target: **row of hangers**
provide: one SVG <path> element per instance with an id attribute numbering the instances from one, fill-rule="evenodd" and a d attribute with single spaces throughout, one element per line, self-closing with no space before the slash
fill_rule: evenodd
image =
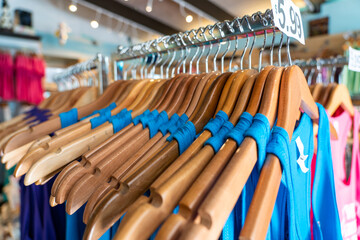
<path id="1" fill-rule="evenodd" d="M 24 184 L 42 184 L 59 173 L 52 188 L 50 202 L 52 206 L 66 202 L 66 211 L 71 215 L 87 202 L 83 220 L 87 224 L 84 239 L 97 239 L 127 211 L 114 239 L 147 239 L 165 221 L 157 235 L 157 239 L 216 239 L 235 204 L 257 160 L 257 147 L 254 139 L 246 137 L 239 147 L 233 139 L 227 139 L 218 153 L 203 143 L 212 136 L 211 132 L 202 128 L 221 110 L 227 114 L 231 123 L 236 124 L 244 110 L 252 115 L 263 113 L 273 127 L 275 123 L 286 130 L 290 138 L 301 110 L 310 116 L 316 124 L 320 115 L 302 70 L 294 65 L 283 67 L 270 65 L 258 70 L 247 68 L 234 72 L 217 71 L 217 55 L 222 47 L 218 42 L 214 60 L 214 71 L 192 74 L 185 72 L 191 49 L 180 43 L 194 31 L 177 38 L 183 53 L 177 63 L 173 64 L 173 56 L 153 63 L 162 66 L 169 60 L 174 76 L 157 79 L 146 78 L 147 68 L 134 64 L 125 71 L 143 71 L 143 79 L 130 81 L 119 80 L 110 85 L 99 98 L 89 104 L 77 108 L 77 120 L 88 117 L 61 130 L 61 119 L 54 113 L 52 119 L 15 133 L 7 124 L 1 124 L 4 136 L 12 135 L 2 145 L 3 161 L 9 167 L 16 164 L 15 177 L 25 175 Z M 157 131 L 151 139 L 148 128 L 130 123 L 117 133 L 109 121 L 93 129 L 90 120 L 100 115 L 87 116 L 96 110 L 104 108 L 114 101 L 117 105 L 111 111 L 111 115 L 116 115 L 124 109 L 132 110 L 131 115 L 132 120 L 147 110 L 165 111 L 169 117 L 176 113 L 181 117 L 185 112 L 199 136 L 185 151 L 180 152 L 178 140 L 166 141 L 170 133 L 163 135 Z M 240 237 L 256 239 L 265 237 L 280 183 L 282 172 L 280 162 L 276 156 L 268 154 Z M 231 24 L 225 22 L 199 29 L 194 37 L 208 41 L 202 33 L 216 29 L 222 32 L 222 27 L 241 28 L 241 19 Z M 327 103 L 327 107 L 336 108 L 345 104 L 342 98 L 333 97 Z M 195 46 L 196 53 L 189 64 L 197 57 L 200 62 L 203 54 L 200 47 Z M 179 213 L 168 218 L 180 202 Z M 335 97 L 341 89 L 334 88 L 330 95 Z M 151 192 L 149 198 L 143 195 L 149 188 Z M 207 66 L 211 49 L 205 59 Z M 250 19 L 264 16 L 258 13 Z M 225 67 L 221 57 L 221 70 Z M 162 41 L 171 41 L 168 37 Z"/>

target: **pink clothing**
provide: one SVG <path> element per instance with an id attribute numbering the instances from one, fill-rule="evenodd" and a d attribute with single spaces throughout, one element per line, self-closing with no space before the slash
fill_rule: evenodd
<path id="1" fill-rule="evenodd" d="M 345 240 L 353 240 L 357 239 L 357 230 L 359 221 L 359 217 L 356 216 L 356 212 L 357 200 L 360 200 L 360 190 L 357 183 L 357 180 L 360 176 L 357 174 L 359 165 L 359 114 L 356 110 L 353 119 L 345 110 L 339 115 L 334 117 L 330 117 L 330 121 L 336 129 L 338 136 L 337 140 L 331 140 L 331 149 L 332 155 L 336 196 L 343 238 Z M 348 180 L 346 176 L 346 149 L 353 152 L 347 154 L 351 158 L 351 166 Z M 353 132 L 353 143 L 352 147 L 347 146 L 347 140 L 352 130 Z"/>

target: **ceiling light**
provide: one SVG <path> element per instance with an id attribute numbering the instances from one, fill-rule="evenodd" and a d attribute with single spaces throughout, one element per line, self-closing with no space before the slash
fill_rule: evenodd
<path id="1" fill-rule="evenodd" d="M 70 4 L 69 7 L 68 7 L 71 12 L 76 12 L 77 10 L 77 6 L 74 4 Z"/>
<path id="2" fill-rule="evenodd" d="M 189 14 L 189 15 L 186 16 L 186 21 L 187 23 L 191 23 L 193 20 L 193 16 Z"/>
<path id="3" fill-rule="evenodd" d="M 94 20 L 93 19 L 90 23 L 91 27 L 95 29 L 99 27 L 99 25 L 98 21 Z"/>
<path id="4" fill-rule="evenodd" d="M 145 10 L 148 12 L 151 12 L 152 10 L 153 0 L 148 0 Z"/>

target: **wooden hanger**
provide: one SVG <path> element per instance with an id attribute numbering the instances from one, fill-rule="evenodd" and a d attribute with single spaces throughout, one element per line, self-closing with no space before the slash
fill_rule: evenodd
<path id="1" fill-rule="evenodd" d="M 88 150 L 99 144 L 108 138 L 113 135 L 113 131 L 112 124 L 106 122 L 103 126 L 96 128 L 92 132 L 85 135 L 61 147 L 56 152 L 52 152 L 44 156 L 33 164 L 27 173 L 24 180 L 24 184 L 31 184 L 35 182 L 69 163 L 80 156 Z M 145 93 L 140 95 L 141 98 L 145 96 Z M 150 84 L 153 85 L 154 83 Z"/>
<path id="2" fill-rule="evenodd" d="M 280 184 L 282 173 L 281 165 L 278 158 L 274 155 L 268 154 L 264 165 L 261 171 L 258 183 L 250 206 L 246 218 L 245 223 L 240 235 L 240 239 L 261 239 L 265 238 L 270 221 Z M 279 108 L 277 120 L 277 126 L 284 128 L 289 135 L 289 139 L 291 139 L 294 129 L 296 120 L 294 117 L 301 108 L 310 118 L 317 121 L 319 117 L 318 109 L 307 86 L 306 80 L 300 68 L 296 66 L 291 66 L 285 70 L 282 78 L 281 85 L 279 103 Z"/>
<path id="3" fill-rule="evenodd" d="M 209 191 L 237 148 L 237 144 L 234 140 L 229 138 L 223 145 L 217 154 L 213 158 L 183 197 L 179 204 L 180 208 L 178 214 L 172 214 L 165 222 L 157 234 L 157 238 L 162 239 L 174 239 L 179 237 L 186 224 L 194 220 L 199 206 Z M 267 68 L 267 71 L 262 71 L 261 74 L 254 74 L 248 79 L 241 91 L 239 100 L 235 109 L 239 109 L 240 113 L 238 116 L 244 111 L 247 105 L 248 110 L 255 108 L 256 110 L 252 112 L 252 116 L 257 112 L 257 108 L 260 104 L 261 97 L 264 87 L 267 74 L 271 68 Z M 237 123 L 237 118 L 233 123 Z M 251 97 L 248 104 L 247 100 Z M 230 119 L 231 122 L 233 116 Z"/>
<path id="4" fill-rule="evenodd" d="M 82 157 L 82 161 L 78 164 L 78 162 L 73 162 L 74 166 L 71 166 L 71 164 L 62 171 L 57 178 L 54 183 L 52 189 L 52 196 L 49 203 L 54 204 L 55 202 L 59 203 L 63 203 L 67 196 L 69 191 L 72 187 L 74 183 L 81 177 L 82 166 L 91 166 L 88 164 L 95 165 L 96 163 L 95 159 L 102 159 L 102 157 L 106 157 L 114 150 L 111 146 L 113 141 L 117 139 L 129 130 L 133 126 L 132 122 L 130 125 L 114 135 L 102 144 L 87 153 Z M 163 93 L 161 98 L 157 99 L 159 103 L 164 101 L 166 99 L 172 99 L 168 96 L 172 96 L 175 92 L 175 90 L 169 92 L 170 88 L 177 78 L 173 78 L 175 79 L 170 80 Z M 155 103 L 155 107 L 159 106 Z M 126 138 L 125 141 L 126 141 L 130 138 Z M 66 183 L 62 184 L 63 180 Z M 56 196 L 56 201 L 54 200 Z"/>
<path id="5" fill-rule="evenodd" d="M 87 157 L 83 158 L 82 164 L 79 165 L 73 169 L 69 170 L 70 172 L 77 171 L 76 178 L 71 178 L 69 183 L 68 181 L 66 185 L 62 185 L 62 191 L 61 188 L 62 180 L 56 181 L 60 186 L 54 184 L 53 189 L 61 187 L 59 191 L 54 190 L 55 195 L 57 203 L 61 203 L 65 201 L 65 197 L 67 197 L 68 193 L 73 186 L 79 180 L 82 175 L 78 170 L 74 170 L 78 167 L 81 167 L 90 164 L 94 167 L 98 163 L 103 159 L 108 158 L 109 154 L 117 150 L 117 146 L 118 146 L 127 142 L 135 135 L 139 133 L 142 129 L 141 125 L 134 127 L 132 122 L 127 130 L 124 129 L 115 135 L 118 135 L 115 137 L 100 149 L 100 148 L 92 155 L 87 155 Z M 173 97 L 177 89 L 171 89 L 163 99 L 160 100 L 166 104 L 162 106 L 166 106 L 171 100 L 171 97 Z M 179 77 L 174 79 L 176 88 L 179 87 L 184 75 L 182 75 Z M 63 178 L 67 175 L 62 175 Z"/>
<path id="6" fill-rule="evenodd" d="M 317 84 L 315 84 L 313 89 L 312 94 L 313 97 L 316 102 L 319 102 L 319 97 L 320 99 L 321 92 L 323 85 L 324 84 L 319 83 Z"/>
<path id="7" fill-rule="evenodd" d="M 123 212 L 138 196 L 142 194 L 159 175 L 176 159 L 179 154 L 178 145 L 177 141 L 172 141 L 156 155 L 134 174 L 130 176 L 120 188 L 120 191 L 112 191 L 95 207 L 94 211 L 89 220 L 84 235 L 84 239 L 93 239 L 101 236 L 113 223 L 119 219 Z M 218 77 L 210 89 L 206 94 L 203 104 L 195 109 L 194 114 L 189 118 L 194 123 L 197 134 L 213 115 L 222 89 L 228 77 L 228 76 L 221 75 L 224 77 Z M 120 207 L 115 203 L 121 203 Z"/>
<path id="8" fill-rule="evenodd" d="M 59 145 L 67 143 L 78 137 L 86 131 L 86 126 L 91 126 L 90 121 L 86 119 L 87 125 L 83 125 L 83 123 L 79 123 L 73 124 L 76 126 L 69 126 L 68 130 L 61 129 L 60 133 L 55 133 L 55 136 L 52 138 L 47 137 L 41 138 L 41 146 L 40 146 L 32 151 L 27 150 L 28 154 L 26 155 L 19 152 L 19 148 L 12 151 L 18 158 L 12 160 L 14 164 L 18 163 L 21 159 L 22 160 L 18 167 L 16 171 L 15 170 L 16 175 L 20 176 L 26 173 L 29 168 L 34 162 L 42 157 L 47 153 L 53 151 L 59 147 Z M 80 126 L 83 128 L 74 128 Z M 24 166 L 23 163 L 25 162 L 27 163 Z M 64 133 L 61 138 L 61 133 Z M 68 131 L 66 135 L 65 131 Z"/>
<path id="9" fill-rule="evenodd" d="M 150 140 L 149 135 L 149 129 L 145 128 L 141 133 L 134 135 L 128 142 L 118 146 L 117 151 L 96 165 L 95 172 L 99 173 L 95 175 L 89 173 L 82 177 L 71 190 L 68 196 L 66 207 L 67 212 L 71 214 L 74 212 L 84 204 L 92 194 L 95 187 L 100 186 L 102 181 L 107 180 L 115 170 L 119 168 L 128 158 L 136 153 L 146 142 Z M 170 116 L 176 111 L 178 107 L 176 105 L 180 106 L 182 104 L 194 76 L 185 79 L 184 83 L 174 96 L 168 112 Z M 88 186 L 90 185 L 94 187 L 94 188 L 84 188 L 84 186 Z M 159 132 L 158 139 L 159 139 L 163 136 Z M 185 100 L 188 106 L 190 102 Z M 192 96 L 190 94 L 189 99 L 191 100 Z"/>
<path id="10" fill-rule="evenodd" d="M 23 157 L 21 163 L 26 162 L 25 169 L 19 170 L 24 166 L 21 164 L 19 164 L 15 173 L 17 175 L 23 174 L 27 171 L 34 161 L 36 161 L 47 153 L 53 150 L 58 148 L 58 146 L 68 142 L 78 137 L 86 130 L 86 124 L 84 130 L 84 122 L 90 124 L 88 118 L 82 122 L 79 122 L 64 129 L 58 130 L 60 131 L 55 132 L 55 137 L 51 138 L 47 136 L 40 138 L 42 140 L 37 142 L 39 148 L 34 148 L 33 151 L 29 151 L 27 155 Z"/>
<path id="11" fill-rule="evenodd" d="M 332 83 L 328 84 L 328 85 L 324 87 L 324 91 L 322 93 L 320 98 L 318 102 L 324 106 L 326 105 L 324 104 L 326 104 L 330 94 L 335 86 L 337 84 Z"/>
<path id="12" fill-rule="evenodd" d="M 87 221 L 95 205 L 106 193 L 119 184 L 119 182 L 125 179 L 149 160 L 157 153 L 167 144 L 166 139 L 171 135 L 168 133 L 154 144 L 149 142 L 150 144 L 141 148 L 134 156 L 129 159 L 118 169 L 112 175 L 109 182 L 105 182 L 93 193 L 88 202 L 84 211 L 84 222 L 88 222 Z M 192 101 L 186 111 L 186 115 L 190 116 L 193 112 L 196 106 L 193 102 L 200 104 L 204 99 L 200 97 L 202 92 L 206 92 L 208 88 L 216 77 L 218 73 L 212 73 L 207 75 L 203 74 L 200 75 L 201 80 L 196 89 L 195 94 L 190 94 L 193 95 Z M 179 110 L 180 113 L 183 110 Z"/>
<path id="13" fill-rule="evenodd" d="M 206 145 L 193 157 L 182 166 L 166 183 L 162 184 L 160 188 L 156 189 L 152 188 L 151 195 L 147 202 L 145 202 L 138 206 L 132 211 L 128 210 L 126 216 L 122 221 L 116 234 L 115 239 L 122 238 L 147 239 L 173 210 L 183 194 L 187 190 L 209 161 L 214 154 L 214 151 L 211 146 Z M 244 84 L 246 79 L 255 71 L 249 70 L 247 76 L 243 71 L 232 74 L 232 76 L 236 76 L 232 82 L 230 91 L 222 107 L 218 108 L 222 110 L 231 114 L 239 95 L 240 91 Z M 134 231 L 135 228 L 142 229 L 139 231 Z M 140 226 L 147 226 L 145 227 L 137 228 Z M 222 94 L 224 94 L 224 89 Z"/>
<path id="14" fill-rule="evenodd" d="M 326 104 L 325 103 L 325 108 L 331 117 L 340 106 L 352 116 L 354 116 L 354 109 L 349 92 L 346 86 L 342 84 L 337 84 L 333 89 Z"/>
<path id="15" fill-rule="evenodd" d="M 144 153 L 151 154 L 159 150 L 161 146 L 165 143 L 167 138 L 171 134 L 166 134 L 164 137 L 159 133 L 149 141 L 155 141 L 154 138 L 161 137 L 161 139 L 156 141 L 156 146 L 153 146 L 155 143 L 150 144 L 141 148 L 137 154 L 129 159 L 114 173 L 110 179 L 115 177 L 115 179 L 119 181 L 122 176 L 127 172 L 129 172 L 131 168 L 136 168 L 140 165 L 144 164 L 144 162 L 137 162 L 141 158 L 145 160 L 149 158 L 145 155 L 144 157 Z M 193 94 L 193 91 L 188 91 L 188 95 L 192 102 L 198 102 L 200 97 L 201 92 L 204 88 L 206 83 L 209 78 L 205 78 L 205 73 L 196 77 L 199 79 L 191 81 L 195 84 L 193 85 L 198 85 L 197 83 L 201 82 L 202 84 L 196 88 L 195 94 Z M 194 108 L 189 106 L 187 103 L 185 107 L 183 103 L 181 107 L 178 112 L 180 116 L 186 110 L 187 105 L 189 110 L 185 113 L 188 115 L 191 115 Z M 88 220 L 87 219 L 93 207 L 92 205 L 89 210 L 88 203 L 84 213 L 84 219 Z M 97 197 L 96 200 L 92 200 L 93 204 L 97 202 Z M 85 218 L 85 211 L 86 213 L 87 216 Z M 190 104 L 191 106 L 195 104 Z"/>
<path id="16" fill-rule="evenodd" d="M 15 171 L 16 176 L 20 176 L 26 173 L 35 161 L 46 155 L 48 153 L 50 153 L 66 143 L 68 143 L 82 136 L 91 131 L 91 124 L 89 120 L 99 115 L 97 114 L 89 118 L 80 122 L 74 124 L 64 129 L 61 129 L 55 132 L 54 137 L 50 138 L 51 137 L 41 138 L 42 142 L 40 143 L 38 148 L 34 149 L 33 151 L 29 151 L 27 155 L 23 156 Z M 140 91 L 140 87 L 143 86 L 144 82 L 142 83 L 139 82 L 140 86 L 136 89 Z M 21 157 L 21 154 L 18 155 Z"/>
<path id="17" fill-rule="evenodd" d="M 47 135 L 61 128 L 60 117 L 56 117 L 52 119 L 37 125 L 12 137 L 5 145 L 3 150 L 5 154 L 6 153 L 11 151 L 21 146 L 42 136 Z M 117 85 L 116 82 L 109 86 L 101 96 L 95 101 L 89 104 L 78 109 L 78 120 L 90 114 L 94 111 L 103 107 L 109 101 L 116 90 Z"/>
<path id="18" fill-rule="evenodd" d="M 23 120 L 26 116 L 26 114 L 21 114 L 7 121 L 0 123 L 0 132 L 8 127 L 12 125 L 18 124 L 18 123 L 23 121 Z M 51 104 L 50 104 L 55 98 L 61 94 L 63 93 L 61 92 L 56 92 L 49 95 L 51 96 L 47 98 L 42 101 L 38 106 L 41 109 L 48 109 L 52 110 L 51 108 Z"/>
<path id="19" fill-rule="evenodd" d="M 255 140 L 246 136 L 242 143 L 234 154 L 210 191 L 203 200 L 198 209 L 196 219 L 192 221 L 182 233 L 180 239 L 192 239 L 196 238 L 207 239 L 214 239 L 218 237 L 222 228 L 239 197 L 242 189 L 246 182 L 257 160 L 257 146 Z M 267 117 L 271 126 L 274 124 L 276 115 L 279 93 L 281 76 L 284 69 L 283 67 L 274 67 L 268 74 L 265 85 L 264 92 L 262 96 L 259 112 Z"/>

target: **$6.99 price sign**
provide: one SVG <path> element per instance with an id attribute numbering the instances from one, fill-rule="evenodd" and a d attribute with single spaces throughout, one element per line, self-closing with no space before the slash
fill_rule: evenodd
<path id="1" fill-rule="evenodd" d="M 277 28 L 288 36 L 296 39 L 305 46 L 305 41 L 303 28 L 301 16 L 299 8 L 290 0 L 271 0 L 272 7 L 274 16 L 274 23 Z"/>

